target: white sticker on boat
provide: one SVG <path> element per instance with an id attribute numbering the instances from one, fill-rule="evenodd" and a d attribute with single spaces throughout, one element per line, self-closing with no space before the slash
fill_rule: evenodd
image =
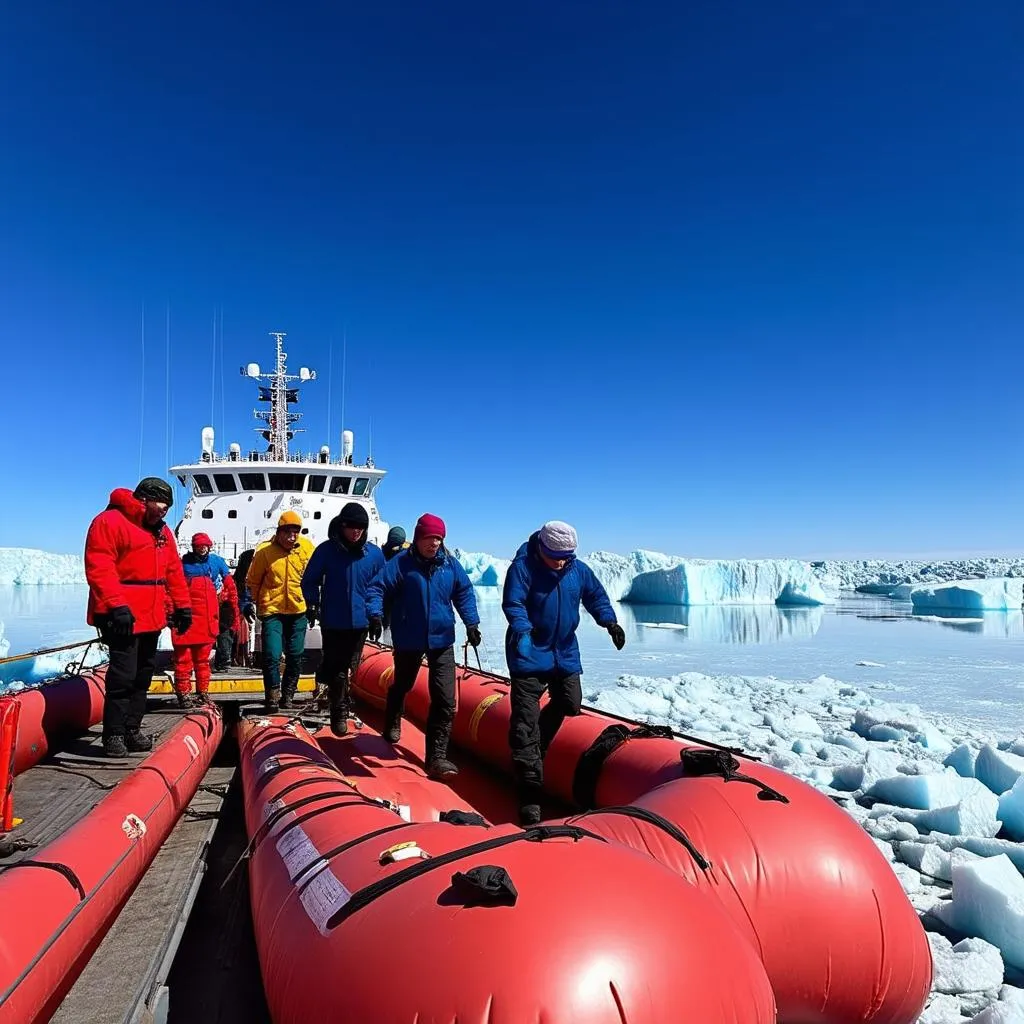
<path id="1" fill-rule="evenodd" d="M 320 853 L 301 827 L 294 827 L 287 830 L 278 840 L 276 846 L 293 881 L 308 867 L 320 859 Z"/>
<path id="2" fill-rule="evenodd" d="M 268 772 L 277 769 L 279 765 L 278 757 L 272 756 L 266 759 L 260 766 L 259 774 L 261 777 Z"/>
<path id="3" fill-rule="evenodd" d="M 127 838 L 133 841 L 139 839 L 146 834 L 147 828 L 145 823 L 141 818 L 134 814 L 128 814 L 123 821 L 121 826 Z"/>
<path id="4" fill-rule="evenodd" d="M 199 747 L 195 739 L 189 735 L 183 736 L 183 741 L 190 753 L 193 760 L 199 757 L 200 751 Z"/>
<path id="5" fill-rule="evenodd" d="M 398 806 L 397 811 L 401 819 L 407 822 L 412 822 L 410 805 L 402 804 Z"/>
<path id="6" fill-rule="evenodd" d="M 321 870 L 309 883 L 300 894 L 300 900 L 309 917 L 322 935 L 328 935 L 327 924 L 331 917 L 351 899 L 352 894 L 336 877 L 332 870 Z"/>

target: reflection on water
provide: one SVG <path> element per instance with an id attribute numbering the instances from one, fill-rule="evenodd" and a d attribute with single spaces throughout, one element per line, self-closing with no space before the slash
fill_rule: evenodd
<path id="1" fill-rule="evenodd" d="M 86 624 L 88 586 L 83 585 L 0 586 L 0 621 L 3 625 L 2 635 L 10 640 L 10 654 L 96 637 L 96 630 Z"/>
<path id="2" fill-rule="evenodd" d="M 668 623 L 685 627 L 678 631 L 680 640 L 701 643 L 764 644 L 811 638 L 822 624 L 824 612 L 821 607 L 785 608 L 772 605 L 751 605 L 747 606 L 723 605 L 680 606 L 630 604 L 619 606 L 620 617 L 627 623 L 631 619 L 638 625 Z"/>
<path id="3" fill-rule="evenodd" d="M 1007 638 L 1024 636 L 1024 613 L 1017 611 L 1011 612 L 995 612 L 955 614 L 951 613 L 941 616 L 922 614 L 911 614 L 908 619 L 925 623 L 932 623 L 963 632 L 993 637 L 1003 637 Z"/>

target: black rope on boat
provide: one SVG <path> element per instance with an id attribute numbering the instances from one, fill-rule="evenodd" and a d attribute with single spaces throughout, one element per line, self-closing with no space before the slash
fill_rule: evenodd
<path id="1" fill-rule="evenodd" d="M 696 847 L 681 827 L 654 811 L 632 805 L 603 807 L 592 813 L 599 815 L 608 814 L 616 814 L 637 819 L 656 826 L 682 845 L 687 851 L 701 870 L 706 871 L 710 869 L 711 863 Z M 573 819 L 574 821 L 581 820 L 586 815 Z"/>
<path id="2" fill-rule="evenodd" d="M 81 901 L 86 900 L 86 892 L 83 885 L 74 871 L 64 863 L 40 861 L 32 859 L 25 859 L 12 864 L 0 866 L 0 872 L 29 867 L 34 867 L 52 870 L 62 875 L 77 892 Z"/>
<path id="3" fill-rule="evenodd" d="M 315 872 L 300 883 L 300 879 L 310 871 L 310 869 L 319 865 L 321 869 L 328 860 L 362 843 L 405 828 L 418 823 L 401 821 L 378 829 L 349 840 L 335 847 L 320 855 L 316 860 L 302 868 L 292 881 L 298 886 L 298 892 L 300 896 L 311 883 L 319 871 Z"/>
<path id="4" fill-rule="evenodd" d="M 111 783 L 103 782 L 87 772 L 65 766 L 60 764 L 40 762 L 33 767 L 37 770 L 41 769 L 50 770 L 65 774 L 83 778 L 99 788 L 108 791 L 114 789 L 118 783 Z M 128 770 L 128 767 L 114 766 L 111 770 Z"/>
<path id="5" fill-rule="evenodd" d="M 574 803 L 584 811 L 596 808 L 596 792 L 601 772 L 608 757 L 629 739 L 660 738 L 673 738 L 672 730 L 668 726 L 642 725 L 631 728 L 623 723 L 607 726 L 580 757 L 574 773 L 572 790 Z"/>
<path id="6" fill-rule="evenodd" d="M 568 825 L 542 825 L 496 837 L 420 861 L 409 867 L 386 876 L 357 891 L 344 905 L 332 914 L 326 923 L 326 929 L 333 929 L 346 919 L 376 900 L 407 882 L 459 860 L 521 841 L 539 842 L 551 838 L 572 838 L 575 842 L 587 838 L 605 842 L 605 838 L 585 829 Z"/>
<path id="7" fill-rule="evenodd" d="M 789 804 L 788 797 L 757 779 L 739 772 L 739 763 L 727 750 L 691 749 L 680 751 L 684 777 L 721 776 L 725 782 L 738 781 L 749 783 L 758 788 L 757 799 L 764 801 L 776 801 Z"/>

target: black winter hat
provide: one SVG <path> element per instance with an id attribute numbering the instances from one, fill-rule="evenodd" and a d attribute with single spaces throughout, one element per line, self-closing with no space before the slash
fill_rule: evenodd
<path id="1" fill-rule="evenodd" d="M 337 518 L 342 525 L 366 529 L 369 524 L 369 519 L 368 514 L 364 506 L 358 503 L 353 502 L 349 502 L 342 509 Z"/>
<path id="2" fill-rule="evenodd" d="M 388 534 L 385 547 L 390 548 L 399 548 L 405 543 L 407 534 L 402 526 L 396 526 L 391 528 Z"/>
<path id="3" fill-rule="evenodd" d="M 134 491 L 133 496 L 141 500 L 152 500 L 166 503 L 169 507 L 173 505 L 173 492 L 169 483 L 159 477 L 147 477 L 140 481 Z"/>

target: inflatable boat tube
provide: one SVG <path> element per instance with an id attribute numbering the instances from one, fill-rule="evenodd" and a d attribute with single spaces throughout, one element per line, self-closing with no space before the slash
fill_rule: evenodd
<path id="1" fill-rule="evenodd" d="M 760 958 L 714 900 L 649 857 L 572 825 L 539 826 L 528 830 L 477 822 L 407 821 L 394 810 L 350 787 L 310 740 L 305 764 L 298 748 L 307 738 L 280 719 L 241 722 L 239 730 L 248 831 L 254 927 L 269 1008 L 275 1024 L 304 1024 L 312 1020 L 389 1024 L 462 1020 L 506 1024 L 545 1020 L 600 1024 L 679 1024 L 682 1020 L 726 1024 L 769 1024 L 776 1019 L 774 1000 Z M 379 960 L 377 970 L 355 969 L 370 949 Z"/>
<path id="2" fill-rule="evenodd" d="M 581 809 L 638 807 L 651 812 L 686 836 L 712 870 L 696 868 L 692 852 L 659 824 L 644 824 L 622 812 L 573 821 L 595 821 L 594 831 L 647 852 L 706 892 L 714 893 L 737 927 L 755 939 L 776 996 L 780 1024 L 910 1024 L 917 1020 L 931 987 L 932 965 L 926 934 L 898 879 L 867 833 L 839 806 L 801 780 L 756 761 L 680 740 L 664 728 L 648 727 L 586 709 L 579 716 L 567 718 L 544 759 L 545 791 Z M 490 765 L 510 772 L 508 681 L 490 674 L 460 668 L 458 707 L 452 741 Z M 358 694 L 380 707 L 393 673 L 390 652 L 368 647 L 353 684 Z M 406 713 L 422 723 L 429 701 L 424 667 L 406 703 Z"/>
<path id="3" fill-rule="evenodd" d="M 0 928 L 0 1023 L 5 1024 L 39 1024 L 49 1019 L 85 966 L 198 788 L 219 743 L 223 728 L 219 713 L 204 708 L 188 715 L 168 733 L 165 739 L 90 812 L 58 838 L 23 861 L 0 870 L 0 907 L 7 927 Z"/>
<path id="4" fill-rule="evenodd" d="M 105 664 L 77 675 L 65 677 L 7 695 L 20 703 L 19 722 L 14 762 L 15 776 L 30 768 L 64 740 L 83 733 L 102 719 L 104 699 L 104 681 L 107 668 Z"/>

